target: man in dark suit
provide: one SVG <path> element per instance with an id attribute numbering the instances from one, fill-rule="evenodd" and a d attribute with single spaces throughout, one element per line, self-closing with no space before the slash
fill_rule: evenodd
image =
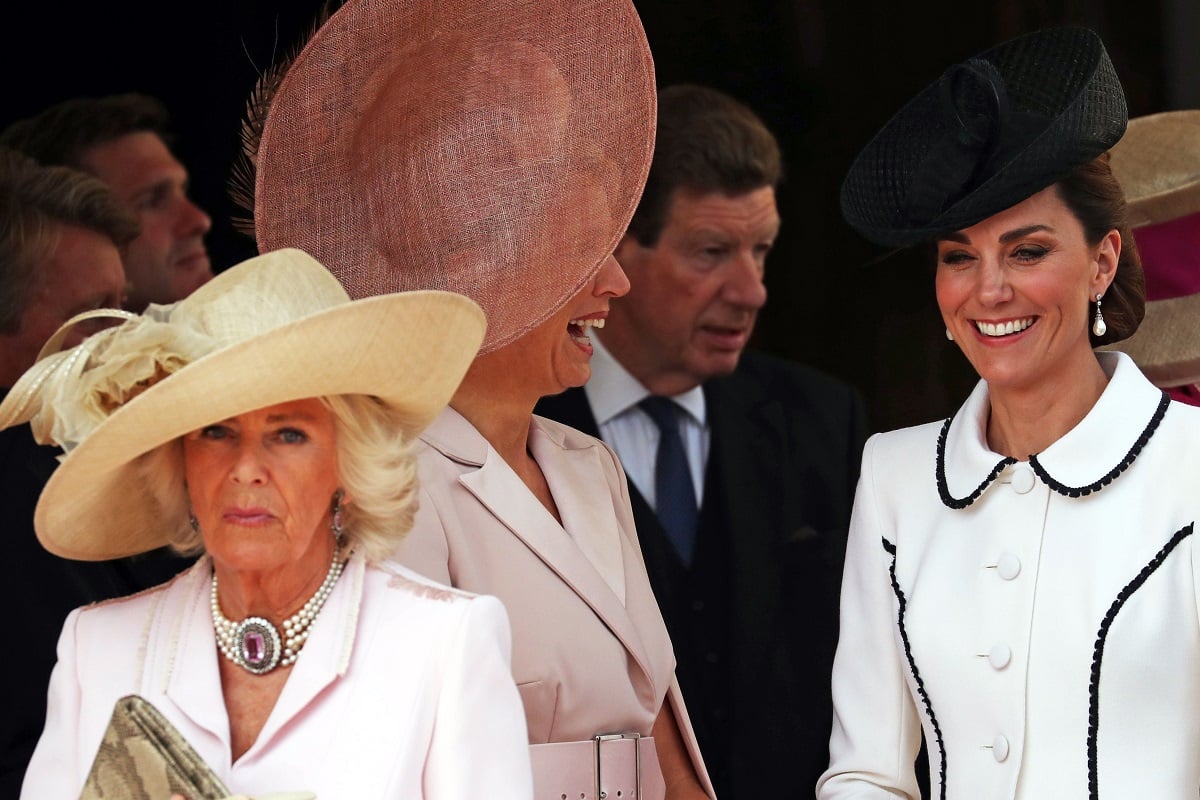
<path id="1" fill-rule="evenodd" d="M 126 285 L 120 250 L 138 234 L 137 218 L 122 208 L 107 186 L 95 178 L 65 167 L 43 167 L 24 156 L 0 147 L 0 401 L 34 362 L 43 344 L 67 320 L 79 313 L 101 308 L 119 308 Z M 36 443 L 29 423 L 0 431 L 0 503 L 7 573 L 0 585 L 0 605 L 11 610 L 5 631 L 13 650 L 7 664 L 5 689 L 0 705 L 0 797 L 17 797 L 27 763 L 44 726 L 48 680 L 56 659 L 56 645 L 65 616 L 77 606 L 132 593 L 167 580 L 189 563 L 162 550 L 131 558 L 100 562 L 68 561 L 42 549 L 34 534 L 34 512 L 41 490 L 57 465 L 61 449 Z M 93 321 L 77 325 L 64 344 L 71 347 L 97 329 Z"/>
<path id="2" fill-rule="evenodd" d="M 845 538 L 864 434 L 862 406 L 855 390 L 810 368 L 744 350 L 765 297 L 764 263 L 779 230 L 774 191 L 782 172 L 776 139 L 747 107 L 714 90 L 685 84 L 660 91 L 656 149 L 644 196 L 616 255 L 632 283 L 628 296 L 614 301 L 604 327 L 593 325 L 593 374 L 585 387 L 543 400 L 537 412 L 600 436 L 616 450 L 627 472 L 635 519 L 651 580 L 675 645 L 680 682 L 719 798 L 795 797 L 809 794 L 828 761 L 830 671 L 837 638 L 838 593 Z M 647 395 L 669 399 L 664 413 L 642 404 Z M 677 461 L 674 477 L 662 465 Z"/>

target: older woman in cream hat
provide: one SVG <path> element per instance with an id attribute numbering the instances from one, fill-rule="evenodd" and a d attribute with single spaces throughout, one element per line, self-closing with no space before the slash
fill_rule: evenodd
<path id="1" fill-rule="evenodd" d="M 449 406 L 423 435 L 417 454 L 423 491 L 413 534 L 398 554 L 403 562 L 440 581 L 501 597 L 514 627 L 513 674 L 524 703 L 537 798 L 704 797 L 712 791 L 674 677 L 674 655 L 642 561 L 623 472 L 611 450 L 598 440 L 531 414 L 536 400 L 587 380 L 591 350 L 588 330 L 604 323 L 610 299 L 628 291 L 628 282 L 612 254 L 637 204 L 651 161 L 655 104 L 653 68 L 641 24 L 629 0 L 397 2 L 348 2 L 323 25 L 278 80 L 255 152 L 254 225 L 260 249 L 295 245 L 318 254 L 355 297 L 401 288 L 448 289 L 470 296 L 487 312 L 489 334 Z"/>
<path id="2" fill-rule="evenodd" d="M 321 264 L 298 250 L 283 250 L 234 266 L 175 306 L 156 306 L 35 365 L 0 405 L 0 424 L 30 419 L 38 436 L 70 450 L 41 496 L 34 521 L 41 543 L 60 556 L 86 560 L 127 556 L 170 543 L 180 550 L 205 554 L 192 569 L 155 590 L 73 611 L 64 626 L 50 689 L 47 724 L 25 778 L 23 798 L 133 797 L 138 784 L 158 798 L 188 790 L 161 770 L 142 769 L 126 784 L 133 757 L 103 738 L 117 699 L 140 694 L 193 746 L 216 782 L 241 795 L 299 789 L 322 797 L 406 798 L 529 797 L 529 772 L 519 700 L 509 677 L 509 629 L 501 603 L 441 586 L 386 560 L 411 524 L 417 495 L 411 442 L 444 406 L 483 338 L 481 311 L 461 296 L 440 291 L 394 294 L 353 302 Z"/>

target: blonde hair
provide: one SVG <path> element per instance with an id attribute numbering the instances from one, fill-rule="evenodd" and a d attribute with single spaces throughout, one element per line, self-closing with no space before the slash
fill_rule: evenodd
<path id="1" fill-rule="evenodd" d="M 407 434 L 407 420 L 394 409 L 369 395 L 341 395 L 319 397 L 333 416 L 338 462 L 339 481 L 348 499 L 342 506 L 344 545 L 360 551 L 370 563 L 387 559 L 410 529 L 417 509 L 418 488 L 416 463 Z M 177 438 L 138 457 L 137 463 L 146 501 L 156 506 L 171 547 L 182 554 L 200 554 L 205 550 L 201 533 L 191 527 L 181 439 Z"/>

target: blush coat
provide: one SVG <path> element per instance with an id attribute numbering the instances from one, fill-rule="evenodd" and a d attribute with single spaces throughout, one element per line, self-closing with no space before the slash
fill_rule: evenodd
<path id="1" fill-rule="evenodd" d="M 437 581 L 502 599 L 513 629 L 513 675 L 524 705 L 530 745 L 582 741 L 601 733 L 636 731 L 648 737 L 664 701 L 669 701 L 702 788 L 713 794 L 688 716 L 674 679 L 675 662 L 670 640 L 649 582 L 636 535 L 625 477 L 613 452 L 600 440 L 558 423 L 534 415 L 529 438 L 531 453 L 543 471 L 563 521 L 560 525 L 480 433 L 456 411 L 447 408 L 423 434 L 417 455 L 422 489 L 416 524 L 399 552 L 400 561 Z"/>

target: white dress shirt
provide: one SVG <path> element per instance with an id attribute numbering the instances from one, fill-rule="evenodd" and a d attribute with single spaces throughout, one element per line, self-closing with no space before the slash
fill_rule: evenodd
<path id="1" fill-rule="evenodd" d="M 654 473 L 659 431 L 655 423 L 637 404 L 651 393 L 611 355 L 593 332 L 591 339 L 594 350 L 591 365 L 591 377 L 584 390 L 598 426 L 601 438 L 615 450 L 628 477 L 652 508 L 656 508 Z M 704 476 L 710 445 L 710 434 L 707 424 L 705 399 L 701 386 L 670 398 L 687 413 L 681 415 L 681 436 L 687 456 L 697 503 L 703 503 Z"/>

